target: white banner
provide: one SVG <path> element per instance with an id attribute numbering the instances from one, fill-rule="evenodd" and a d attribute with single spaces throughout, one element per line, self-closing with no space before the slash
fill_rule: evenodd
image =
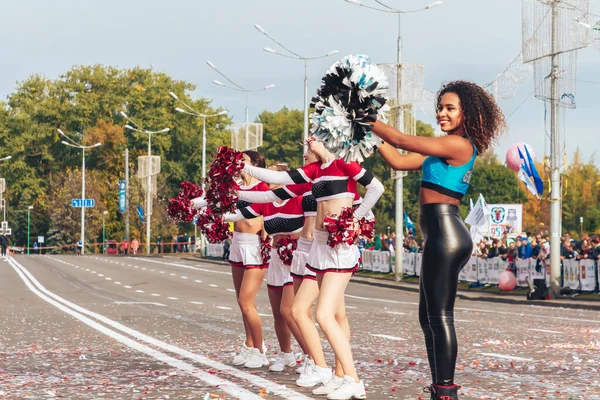
<path id="1" fill-rule="evenodd" d="M 596 269 L 595 260 L 584 259 L 580 261 L 580 276 L 581 290 L 588 291 L 594 291 L 596 287 Z"/>
<path id="2" fill-rule="evenodd" d="M 489 269 L 489 265 L 492 263 L 491 260 L 485 258 L 481 258 L 477 260 L 478 271 L 477 276 L 478 282 L 482 284 L 486 284 L 489 283 L 489 279 L 488 275 Z"/>
<path id="3" fill-rule="evenodd" d="M 495 257 L 488 260 L 487 264 L 488 268 L 487 277 L 488 275 L 488 283 L 493 284 L 498 284 L 499 280 L 499 274 L 505 270 L 507 266 L 507 262 L 503 260 L 499 257 Z"/>
<path id="4" fill-rule="evenodd" d="M 516 259 L 515 263 L 517 272 L 516 276 L 517 282 L 517 286 L 523 287 L 528 286 L 527 279 L 525 278 L 529 277 L 530 259 Z"/>
<path id="5" fill-rule="evenodd" d="M 522 204 L 487 204 L 490 211 L 490 222 L 489 231 L 492 237 L 496 238 L 500 238 L 504 232 L 518 234 L 522 232 L 522 221 L 523 219 Z"/>
<path id="6" fill-rule="evenodd" d="M 224 253 L 223 245 L 219 243 L 211 244 L 209 243 L 207 246 L 207 256 L 210 257 L 217 257 L 222 258 Z"/>
<path id="7" fill-rule="evenodd" d="M 421 268 L 422 260 L 422 253 L 416 253 L 415 262 L 415 268 L 416 276 L 420 277 Z"/>
<path id="8" fill-rule="evenodd" d="M 391 253 L 388 251 L 373 251 L 373 272 L 390 273 L 391 257 Z"/>
<path id="9" fill-rule="evenodd" d="M 412 276 L 416 275 L 416 253 L 413 253 L 403 252 L 403 267 L 404 273 Z M 420 268 L 420 263 L 419 266 Z"/>
<path id="10" fill-rule="evenodd" d="M 464 271 L 465 269 L 466 278 L 465 280 L 469 282 L 477 282 L 478 271 L 478 267 L 477 264 L 478 260 L 477 257 L 471 257 L 463 269 Z"/>
<path id="11" fill-rule="evenodd" d="M 372 271 L 373 269 L 372 255 L 373 251 L 363 249 L 362 252 L 362 266 L 363 270 L 368 271 Z"/>
<path id="12" fill-rule="evenodd" d="M 576 290 L 580 289 L 580 272 L 579 265 L 578 261 L 571 259 L 563 259 L 563 287 L 570 288 Z"/>

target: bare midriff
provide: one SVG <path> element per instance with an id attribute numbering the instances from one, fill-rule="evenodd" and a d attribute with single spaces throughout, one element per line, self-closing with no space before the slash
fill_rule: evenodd
<path id="1" fill-rule="evenodd" d="M 317 212 L 316 222 L 315 227 L 319 230 L 325 230 L 323 226 L 324 219 L 326 216 L 335 215 L 333 214 L 339 215 L 343 208 L 352 208 L 353 198 L 351 197 L 346 197 L 342 198 L 322 201 L 318 203 Z"/>
<path id="2" fill-rule="evenodd" d="M 315 222 L 317 217 L 315 216 L 306 216 L 304 221 L 304 225 L 301 233 L 301 237 L 308 240 L 313 240 L 314 238 Z"/>
<path id="3" fill-rule="evenodd" d="M 458 206 L 460 205 L 460 200 L 440 193 L 434 190 L 427 188 L 421 188 L 420 190 L 419 201 L 420 205 L 431 204 L 437 203 L 450 204 Z"/>
<path id="4" fill-rule="evenodd" d="M 258 217 L 250 220 L 245 220 L 239 221 L 234 223 L 234 231 L 239 233 L 258 234 L 263 228 L 263 217 Z"/>

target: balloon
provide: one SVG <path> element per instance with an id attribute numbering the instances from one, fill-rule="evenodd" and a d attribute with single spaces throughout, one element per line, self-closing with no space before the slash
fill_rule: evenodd
<path id="1" fill-rule="evenodd" d="M 509 168 L 513 170 L 519 172 L 522 161 L 519 155 L 519 149 L 523 155 L 526 159 L 526 154 L 525 147 L 535 162 L 535 152 L 531 146 L 523 142 L 519 142 L 512 145 L 508 150 L 506 154 L 506 163 Z"/>
<path id="2" fill-rule="evenodd" d="M 498 285 L 502 290 L 507 291 L 511 291 L 515 288 L 517 283 L 515 275 L 510 271 L 506 270 L 499 275 L 499 281 Z"/>

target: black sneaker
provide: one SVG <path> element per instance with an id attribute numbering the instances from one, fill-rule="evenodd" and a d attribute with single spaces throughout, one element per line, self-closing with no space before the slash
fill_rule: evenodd
<path id="1" fill-rule="evenodd" d="M 430 400 L 459 400 L 458 394 L 458 390 L 461 388 L 455 384 L 451 385 L 445 385 L 433 384 L 429 386 L 424 388 L 424 392 L 431 393 Z"/>

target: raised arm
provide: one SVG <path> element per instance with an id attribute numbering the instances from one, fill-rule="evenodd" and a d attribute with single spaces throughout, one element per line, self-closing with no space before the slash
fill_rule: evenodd
<path id="1" fill-rule="evenodd" d="M 380 155 L 392 169 L 404 171 L 415 170 L 420 169 L 427 156 L 417 153 L 412 153 L 404 155 L 399 153 L 398 150 L 387 143 L 383 143 L 378 149 Z"/>
<path id="2" fill-rule="evenodd" d="M 428 137 L 407 135 L 384 123 L 378 120 L 372 127 L 373 132 L 386 142 L 394 147 L 421 154 L 427 156 L 433 156 L 450 159 L 454 159 L 457 154 L 464 154 L 465 151 L 472 151 L 472 146 L 469 141 L 457 135 L 447 135 L 439 137 Z"/>
<path id="3" fill-rule="evenodd" d="M 303 184 L 297 184 L 285 186 L 274 190 L 264 191 L 238 191 L 238 199 L 252 203 L 267 203 L 285 200 L 300 196 L 311 190 L 312 184 L 308 183 Z"/>
<path id="4" fill-rule="evenodd" d="M 256 218 L 262 216 L 262 206 L 259 204 L 252 204 L 250 206 L 235 210 L 235 212 L 231 213 L 227 213 L 223 214 L 223 219 L 227 222 L 237 222 L 243 220 L 251 219 Z"/>
<path id="5" fill-rule="evenodd" d="M 344 163 L 342 164 L 346 174 L 353 179 L 366 188 L 367 190 L 361 204 L 354 212 L 355 217 L 359 219 L 367 216 L 372 208 L 384 192 L 384 187 L 381 182 L 357 163 L 353 162 L 354 163 Z"/>
<path id="6" fill-rule="evenodd" d="M 319 166 L 319 163 L 311 163 L 301 168 L 290 171 L 276 171 L 257 167 L 247 164 L 243 168 L 242 172 L 252 176 L 264 182 L 272 184 L 287 185 L 306 183 L 312 182 L 312 176 Z"/>

